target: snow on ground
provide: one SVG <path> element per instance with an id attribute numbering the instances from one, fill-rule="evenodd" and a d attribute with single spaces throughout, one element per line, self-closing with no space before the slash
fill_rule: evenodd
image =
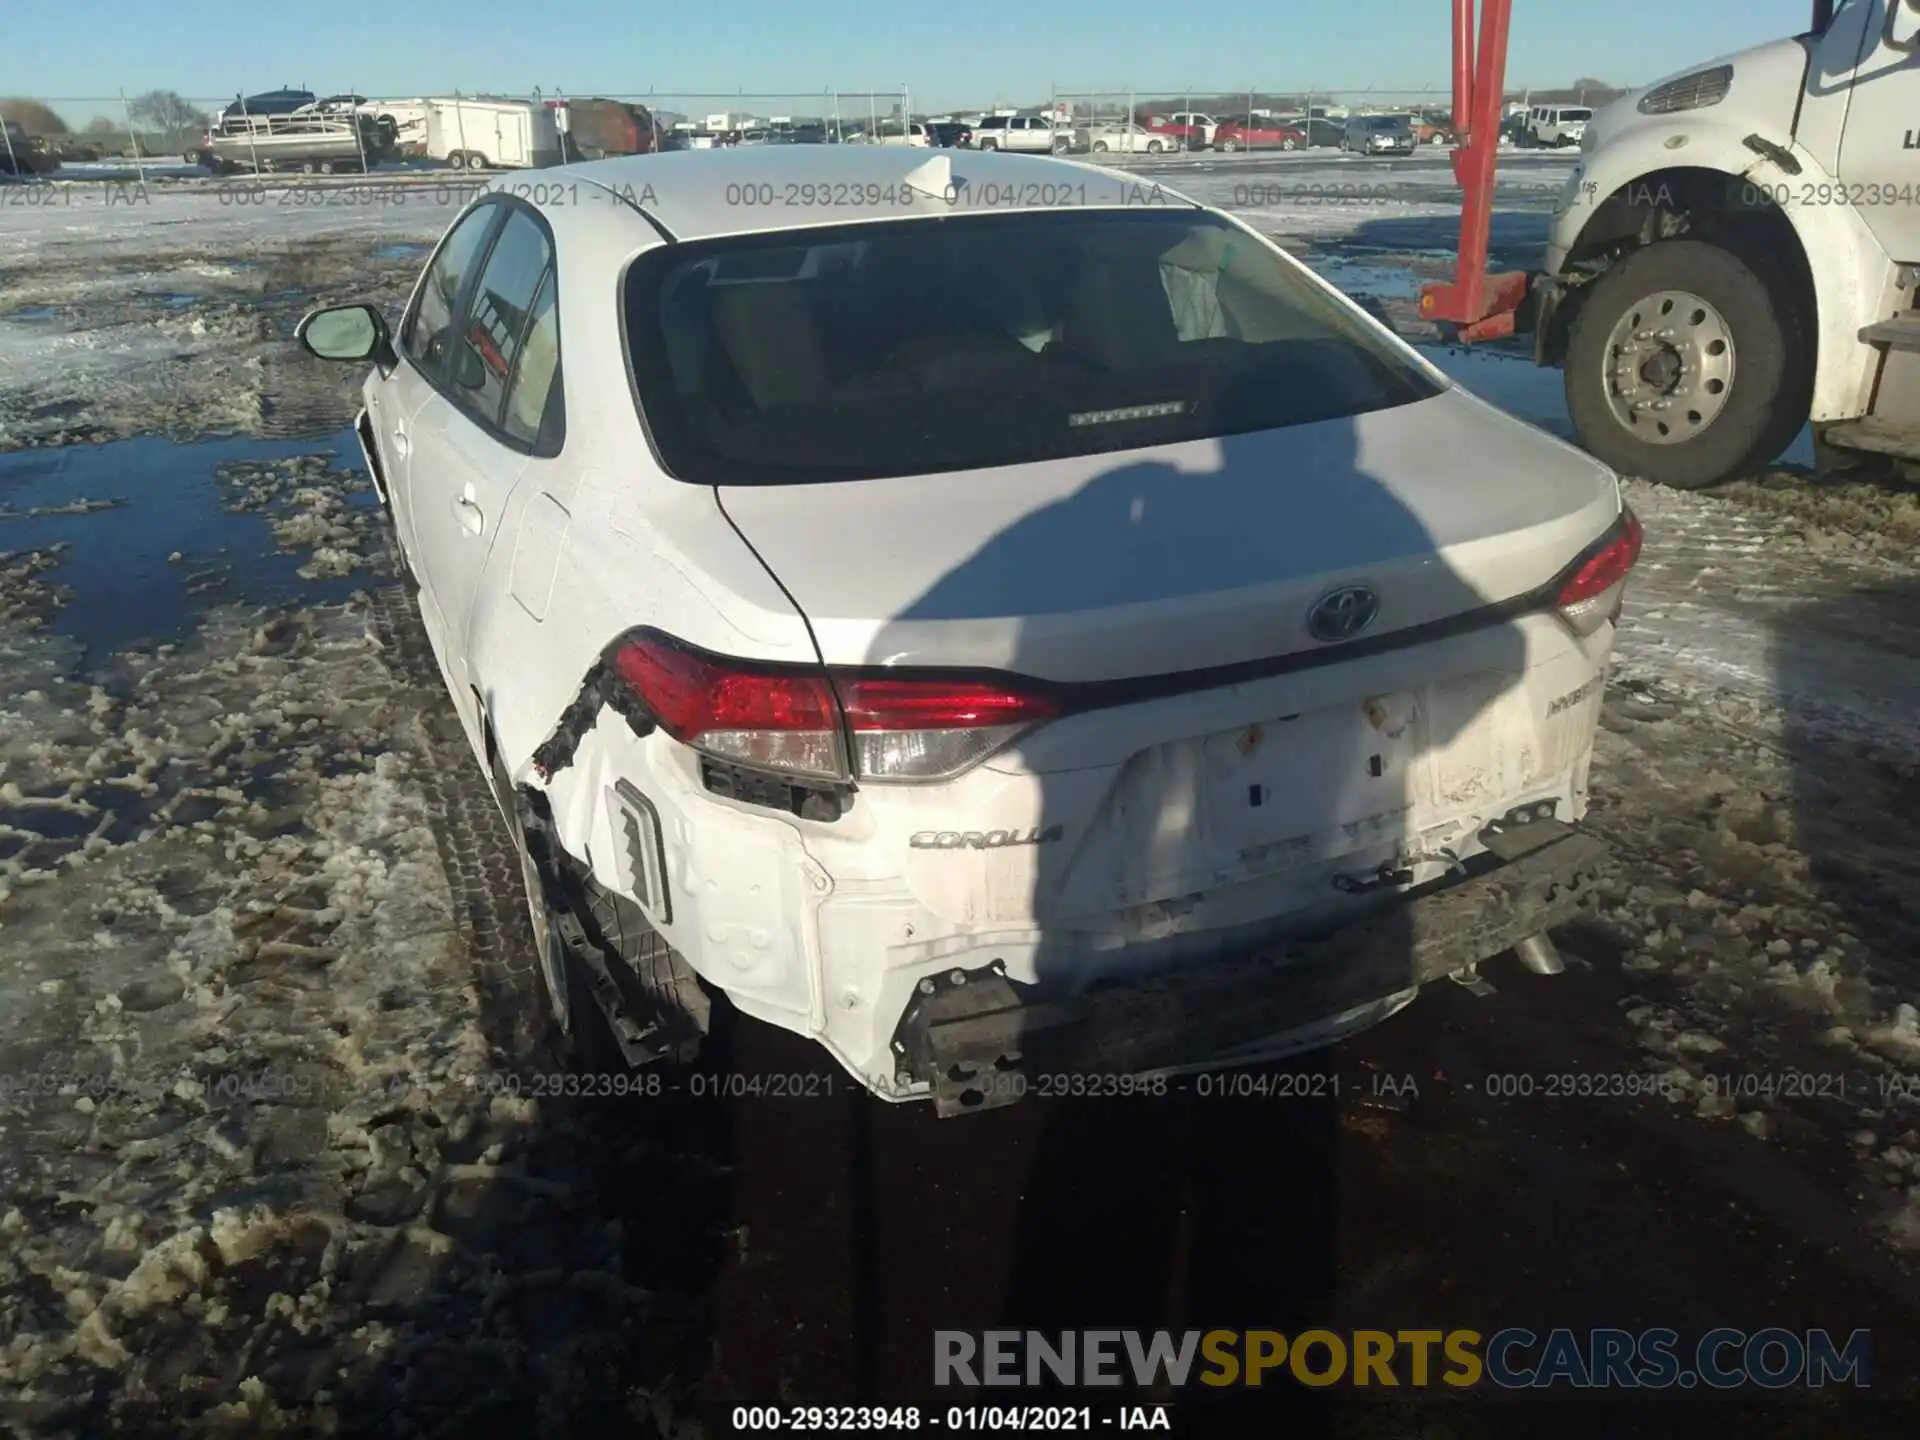
<path id="1" fill-rule="evenodd" d="M 9 1017 L 0 1076 L 0 1375 L 13 1423 L 50 1434 L 189 1427 L 249 1434 L 381 1421 L 393 1433 L 442 1421 L 553 1434 L 634 1422 L 657 1401 L 634 1390 L 640 1297 L 620 1281 L 619 1239 L 581 1180 L 596 1136 L 565 1105 L 502 1093 L 536 1056 L 517 878 L 388 556 L 348 432 L 358 377 L 299 356 L 288 336 L 308 305 L 364 297 L 395 309 L 456 203 L 240 202 L 213 183 L 182 181 L 125 205 L 96 195 L 0 211 L 0 1004 Z M 1894 1242 L 1920 1247 L 1920 881 L 1909 821 L 1920 795 L 1919 499 L 1910 491 L 1773 473 L 1699 496 L 1628 483 L 1647 528 L 1596 758 L 1594 825 L 1617 850 L 1593 935 L 1567 947 L 1614 958 L 1635 987 L 1616 1020 L 1624 1041 L 1696 1119 L 1819 1158 Z M 1568 435 L 1560 376 L 1511 351 L 1440 347 L 1414 314 L 1419 285 L 1447 277 L 1455 209 L 1440 157 L 1382 167 L 1314 156 L 1266 166 L 1183 157 L 1138 169 L 1249 215 L 1481 394 L 1542 428 Z M 1495 237 L 1517 255 L 1538 242 L 1565 160 L 1514 164 Z"/>
<path id="2" fill-rule="evenodd" d="M 165 464 L 123 471 L 119 504 L 48 503 L 99 478 L 27 454 L 0 458 L 0 492 L 43 502 L 12 507 L 8 531 L 63 526 L 76 536 L 0 556 L 0 1008 L 8 1015 L 0 1089 L 0 1386 L 18 1432 L 405 1433 L 451 1414 L 524 1433 L 563 1434 L 631 1422 L 629 1330 L 642 1298 L 621 1282 L 617 1232 L 590 1218 L 569 1186 L 567 1119 L 512 1085 L 500 1055 L 527 1056 L 525 975 L 479 964 L 491 893 L 511 896 L 513 871 L 500 859 L 480 882 L 449 867 L 443 843 L 464 834 L 463 854 L 486 859 L 472 807 L 444 790 L 454 765 L 442 701 L 368 508 L 364 478 L 317 455 L 216 462 L 210 484 L 234 522 L 218 535 L 282 557 L 278 569 L 236 554 L 151 559 L 179 502 Z M 129 626 L 102 622 L 86 576 L 63 587 L 67 546 L 125 549 L 140 617 Z M 207 560 L 214 582 L 196 602 L 192 571 Z M 159 533 L 146 547 L 113 543 L 146 527 Z"/>

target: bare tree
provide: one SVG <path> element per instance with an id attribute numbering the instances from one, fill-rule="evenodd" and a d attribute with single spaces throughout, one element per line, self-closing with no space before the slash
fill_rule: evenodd
<path id="1" fill-rule="evenodd" d="M 106 116 L 96 116 L 85 124 L 83 133 L 90 135 L 108 135 L 116 133 L 120 127 L 110 118 Z"/>
<path id="2" fill-rule="evenodd" d="M 208 122 L 206 114 L 176 92 L 165 90 L 154 90 L 141 95 L 129 102 L 128 109 L 133 119 L 163 133 L 204 129 Z"/>

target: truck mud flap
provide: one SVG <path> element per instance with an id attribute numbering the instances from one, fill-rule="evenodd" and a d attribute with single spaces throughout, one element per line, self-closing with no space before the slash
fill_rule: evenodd
<path id="1" fill-rule="evenodd" d="M 895 1035 L 900 1068 L 930 1085 L 937 1113 L 944 1117 L 1011 1103 L 1024 1093 L 1018 1074 L 1134 1075 L 1195 1064 L 1456 974 L 1578 916 L 1590 901 L 1595 875 L 1609 853 L 1600 840 L 1562 821 L 1521 816 L 1488 827 L 1480 837 L 1490 853 L 1471 862 L 1469 875 L 1439 880 L 1328 936 L 1230 962 L 1071 996 L 1050 996 L 1008 980 L 997 963 L 924 982 Z"/>

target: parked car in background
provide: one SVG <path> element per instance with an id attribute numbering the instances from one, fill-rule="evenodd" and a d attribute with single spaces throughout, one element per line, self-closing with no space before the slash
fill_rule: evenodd
<path id="1" fill-rule="evenodd" d="M 1068 151 L 1072 143 L 1071 131 L 1064 126 L 1057 129 L 1048 117 L 1036 115 L 993 115 L 984 117 L 974 129 L 974 147 L 978 149 L 1043 154 Z"/>
<path id="2" fill-rule="evenodd" d="M 1548 105 L 1534 107 L 1529 111 L 1523 130 L 1523 143 L 1536 147 L 1559 148 L 1579 145 L 1594 113 L 1591 107 Z"/>
<path id="3" fill-rule="evenodd" d="M 1306 119 L 1286 122 L 1306 131 L 1310 148 L 1339 148 L 1344 145 L 1346 132 L 1346 121 L 1320 116 L 1315 116 Z"/>
<path id="4" fill-rule="evenodd" d="M 1073 131 L 1072 149 L 1078 152 L 1105 153 L 1109 152 L 1157 154 L 1169 152 L 1179 147 L 1179 139 L 1152 130 L 1138 122 L 1114 122 L 1080 127 Z"/>
<path id="5" fill-rule="evenodd" d="M 1580 828 L 1617 619 L 1642 538 L 1612 470 L 1474 397 L 1272 241 L 1215 209 L 1127 204 L 1134 180 L 1085 168 L 1066 203 L 961 214 L 932 192 L 901 208 L 862 197 L 906 188 L 924 160 L 838 146 L 780 158 L 745 150 L 691 157 L 647 205 L 546 205 L 493 189 L 454 218 L 390 336 L 381 303 L 311 311 L 295 335 L 317 357 L 367 366 L 356 430 L 458 724 L 501 810 L 531 922 L 529 992 L 581 1072 L 692 1059 L 707 1032 L 714 986 L 743 1014 L 819 1043 L 868 1091 L 953 1115 L 1018 1099 L 1027 1076 L 1253 1065 L 1380 1024 L 1435 984 L 1511 951 L 1536 975 L 1563 970 L 1547 933 L 1587 914 L 1607 848 Z M 966 163 L 974 186 L 1015 195 L 1060 178 L 1049 160 L 997 154 Z M 835 198 L 802 212 L 722 203 L 727 193 L 799 183 Z M 638 191 L 658 176 L 645 157 L 580 167 L 578 180 Z"/>
<path id="6" fill-rule="evenodd" d="M 1413 119 L 1412 126 L 1417 144 L 1444 145 L 1454 143 L 1455 135 L 1450 119 L 1432 116 L 1420 116 Z"/>
<path id="7" fill-rule="evenodd" d="M 1208 147 L 1218 123 L 1213 117 L 1195 112 L 1178 112 L 1171 115 L 1148 115 L 1144 121 L 1147 129 L 1175 140 L 1179 149 L 1200 150 Z"/>
<path id="8" fill-rule="evenodd" d="M 1221 120 L 1212 133 L 1212 148 L 1228 154 L 1238 150 L 1264 149 L 1290 151 L 1307 148 L 1307 133 L 1296 127 L 1263 117 L 1240 116 Z"/>
<path id="9" fill-rule="evenodd" d="M 973 145 L 974 130 L 972 125 L 962 122 L 932 122 L 929 127 L 933 142 L 937 146 L 948 148 L 967 148 Z"/>
<path id="10" fill-rule="evenodd" d="M 1352 117 L 1348 122 L 1343 147 L 1348 152 L 1367 155 L 1383 155 L 1412 154 L 1417 148 L 1411 117 L 1401 114 Z"/>
<path id="11" fill-rule="evenodd" d="M 934 143 L 931 132 L 926 124 L 919 122 L 909 122 L 904 126 L 898 119 L 883 119 L 869 133 L 864 143 L 894 147 L 929 147 Z"/>

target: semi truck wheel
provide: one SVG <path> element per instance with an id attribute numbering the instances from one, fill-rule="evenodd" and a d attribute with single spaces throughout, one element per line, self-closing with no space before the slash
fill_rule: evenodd
<path id="1" fill-rule="evenodd" d="M 1786 287 L 1731 249 L 1701 240 L 1678 239 L 1656 243 L 1629 255 L 1594 281 L 1573 322 L 1565 362 L 1566 397 L 1572 422 L 1585 448 L 1619 472 L 1683 489 L 1713 484 L 1774 460 L 1805 424 L 1810 410 L 1812 353 L 1800 337 Z"/>

